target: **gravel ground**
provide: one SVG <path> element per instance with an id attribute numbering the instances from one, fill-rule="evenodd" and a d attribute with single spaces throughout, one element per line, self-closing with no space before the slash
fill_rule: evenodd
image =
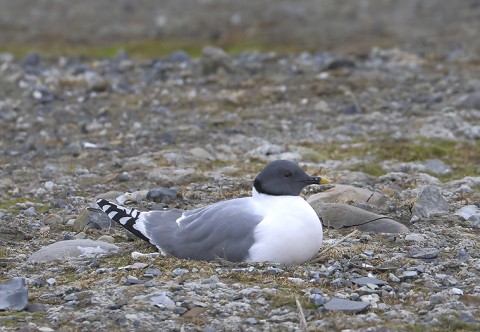
<path id="1" fill-rule="evenodd" d="M 451 44 L 448 35 L 426 53 L 425 46 L 409 47 L 396 37 L 399 47 L 373 48 L 356 55 L 349 52 L 302 52 L 289 55 L 272 52 L 245 52 L 231 56 L 216 48 L 205 47 L 199 59 L 180 51 L 161 58 L 138 60 L 123 52 L 109 59 L 64 56 L 46 57 L 31 53 L 24 57 L 0 54 L 0 241 L 0 284 L 18 276 L 25 279 L 29 301 L 25 311 L 0 311 L 0 329 L 8 331 L 176 330 L 181 331 L 341 330 L 362 331 L 475 331 L 480 329 L 480 210 L 480 70 L 478 56 L 467 32 L 460 46 Z M 347 199 L 343 202 L 385 215 L 408 226 L 410 234 L 356 233 L 322 255 L 318 261 L 291 267 L 268 264 L 240 264 L 195 262 L 159 256 L 146 243 L 129 239 L 121 229 L 105 223 L 100 214 L 89 210 L 97 196 L 120 200 L 143 210 L 162 207 L 188 209 L 234 197 L 249 195 L 254 176 L 268 161 L 283 158 L 298 162 L 311 174 L 325 175 L 334 182 L 369 189 L 384 197 L 378 204 Z M 59 241 L 89 239 L 114 243 L 119 249 L 112 255 L 100 258 L 94 251 L 76 258 L 61 257 L 60 261 L 36 263 L 26 260 L 38 250 Z M 29 41 L 49 34 L 48 23 L 35 36 L 8 29 L 8 34 Z M 149 191 L 160 186 L 177 190 L 154 201 L 146 198 Z M 325 229 L 325 245 L 332 244 L 350 231 Z M 478 10 L 472 2 L 447 16 L 469 18 L 467 9 Z M 318 185 L 304 191 L 305 198 L 326 189 Z M 472 19 L 462 23 L 465 31 L 479 23 Z M 87 34 L 80 24 L 69 36 Z M 3 8 L 22 2 L 1 2 Z M 445 30 L 455 26 L 446 18 Z M 126 39 L 139 37 L 119 32 Z M 46 8 L 54 3 L 41 2 Z"/>

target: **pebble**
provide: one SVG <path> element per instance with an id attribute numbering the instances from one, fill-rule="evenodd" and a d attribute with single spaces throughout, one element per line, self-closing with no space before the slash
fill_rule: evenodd
<path id="1" fill-rule="evenodd" d="M 380 280 L 375 278 L 369 277 L 361 277 L 353 280 L 351 281 L 354 283 L 360 286 L 368 286 L 369 284 L 378 285 L 382 286 L 386 284 L 385 281 Z"/>
<path id="2" fill-rule="evenodd" d="M 352 301 L 344 299 L 338 298 L 332 298 L 331 300 L 324 304 L 324 308 L 329 311 L 340 311 L 348 313 L 358 313 L 362 312 L 366 310 L 370 307 L 370 303 L 359 301 Z"/>
<path id="3" fill-rule="evenodd" d="M 148 201 L 149 200 L 156 202 L 168 204 L 169 203 L 176 199 L 179 195 L 179 194 L 178 190 L 169 188 L 161 187 L 159 187 L 149 190 L 146 197 Z"/>
<path id="4" fill-rule="evenodd" d="M 101 236 L 96 240 L 99 241 L 110 243 L 112 244 L 115 243 L 115 238 L 109 235 L 103 235 Z"/>
<path id="5" fill-rule="evenodd" d="M 190 272 L 188 269 L 176 268 L 178 269 L 173 270 L 173 272 L 172 272 L 174 276 L 181 276 L 186 274 Z"/>
<path id="6" fill-rule="evenodd" d="M 414 248 L 408 252 L 408 257 L 419 259 L 430 259 L 437 258 L 440 252 L 440 250 L 436 248 Z"/>

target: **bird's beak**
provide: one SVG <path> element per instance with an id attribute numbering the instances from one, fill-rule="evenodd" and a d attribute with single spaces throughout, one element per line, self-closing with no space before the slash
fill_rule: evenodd
<path id="1" fill-rule="evenodd" d="M 328 179 L 320 177 L 309 177 L 306 181 L 307 184 L 328 184 L 331 182 Z"/>

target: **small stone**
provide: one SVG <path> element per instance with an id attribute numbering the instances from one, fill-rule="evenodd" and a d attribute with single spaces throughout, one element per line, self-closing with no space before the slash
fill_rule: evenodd
<path id="1" fill-rule="evenodd" d="M 359 313 L 366 310 L 370 307 L 370 303 L 363 302 L 359 301 L 352 301 L 344 299 L 338 298 L 334 298 L 324 304 L 324 309 L 331 311 L 339 311 L 347 313 Z"/>
<path id="2" fill-rule="evenodd" d="M 148 264 L 140 262 L 137 262 L 133 263 L 130 267 L 130 269 L 143 269 L 147 267 L 148 265 Z"/>
<path id="3" fill-rule="evenodd" d="M 456 211 L 454 214 L 455 215 L 459 216 L 465 220 L 468 220 L 471 216 L 476 215 L 480 215 L 480 209 L 475 205 L 467 205 Z"/>
<path id="4" fill-rule="evenodd" d="M 464 291 L 458 288 L 452 288 L 447 292 L 451 295 L 461 295 L 465 294 L 462 292 Z"/>
<path id="5" fill-rule="evenodd" d="M 419 234 L 412 233 L 405 236 L 405 240 L 408 241 L 419 242 L 423 242 L 425 241 L 425 237 L 423 235 Z"/>
<path id="6" fill-rule="evenodd" d="M 367 286 L 370 284 L 382 286 L 386 284 L 385 281 L 380 280 L 375 278 L 367 277 L 362 277 L 352 280 L 352 282 L 360 286 Z"/>
<path id="7" fill-rule="evenodd" d="M 318 307 L 319 307 L 325 304 L 328 300 L 327 298 L 320 294 L 313 294 L 308 298 Z"/>
<path id="8" fill-rule="evenodd" d="M 280 274 L 284 272 L 284 270 L 279 268 L 273 267 L 268 267 L 270 268 L 266 268 L 268 269 L 264 271 L 264 274 L 271 275 Z"/>
<path id="9" fill-rule="evenodd" d="M 132 276 L 128 276 L 130 277 L 127 277 L 124 283 L 124 285 L 128 286 L 132 285 L 143 284 L 144 282 L 144 281 Z"/>
<path id="10" fill-rule="evenodd" d="M 27 305 L 28 301 L 28 290 L 24 278 L 14 278 L 0 284 L 0 310 L 5 310 L 20 311 L 24 309 Z"/>
<path id="11" fill-rule="evenodd" d="M 46 280 L 47 284 L 50 286 L 54 286 L 56 283 L 56 279 L 52 278 L 50 278 Z"/>
<path id="12" fill-rule="evenodd" d="M 173 309 L 173 313 L 177 314 L 182 315 L 188 311 L 188 309 L 183 307 L 176 307 Z"/>
<path id="13" fill-rule="evenodd" d="M 431 302 L 429 303 L 434 305 L 442 303 L 446 300 L 446 296 L 440 293 L 438 293 L 430 295 L 429 300 Z"/>
<path id="14" fill-rule="evenodd" d="M 440 250 L 435 248 L 414 248 L 408 252 L 408 257 L 419 259 L 432 259 L 438 257 Z"/>
<path id="15" fill-rule="evenodd" d="M 114 226 L 115 222 L 112 221 L 108 216 L 108 215 L 101 211 L 93 211 L 85 209 L 78 216 L 75 221 L 73 226 L 75 230 L 80 231 L 84 231 L 88 229 L 104 229 L 109 227 Z"/>
<path id="16" fill-rule="evenodd" d="M 202 51 L 201 60 L 201 65 L 202 71 L 204 75 L 216 74 L 218 71 L 222 70 L 228 73 L 233 72 L 234 68 L 232 60 L 229 55 L 219 48 L 210 46 L 206 46 Z"/>
<path id="17" fill-rule="evenodd" d="M 251 318 L 247 318 L 246 321 L 246 323 L 250 325 L 254 325 L 258 323 L 257 322 L 256 318 L 252 317 Z"/>
<path id="18" fill-rule="evenodd" d="M 148 274 L 152 276 L 158 276 L 162 274 L 162 272 L 158 269 L 146 269 L 144 273 L 144 275 L 147 275 Z"/>
<path id="19" fill-rule="evenodd" d="M 157 291 L 157 292 L 151 294 L 140 296 L 136 296 L 132 299 L 136 300 L 140 300 L 150 302 L 152 305 L 167 309 L 172 310 L 176 307 L 175 303 L 171 300 L 169 296 L 167 296 L 166 292 L 161 291 Z"/>
<path id="20" fill-rule="evenodd" d="M 65 302 L 66 301 L 76 301 L 78 300 L 78 296 L 77 296 L 74 294 L 70 294 L 64 297 Z"/>
<path id="21" fill-rule="evenodd" d="M 44 183 L 44 186 L 47 190 L 52 191 L 56 185 L 52 181 L 48 181 Z"/>
<path id="22" fill-rule="evenodd" d="M 108 243 L 113 243 L 111 244 L 115 243 L 115 238 L 109 235 L 104 235 L 100 236 L 97 240 L 98 241 L 102 241 Z"/>
<path id="23" fill-rule="evenodd" d="M 189 270 L 187 269 L 178 268 L 173 271 L 174 276 L 181 276 L 186 274 L 189 273 Z"/>
<path id="24" fill-rule="evenodd" d="M 63 225 L 63 221 L 64 221 L 63 217 L 57 214 L 49 214 L 44 220 L 44 224 L 49 225 L 53 225 L 51 226 L 58 225 Z"/>
<path id="25" fill-rule="evenodd" d="M 418 272 L 416 271 L 404 271 L 400 277 L 403 280 L 409 279 L 413 279 L 417 277 L 418 276 Z"/>
<path id="26" fill-rule="evenodd" d="M 412 209 L 412 216 L 416 216 L 420 218 L 427 218 L 434 215 L 444 213 L 448 213 L 450 207 L 448 203 L 441 193 L 440 189 L 435 186 L 426 186 L 421 189 L 419 193 Z"/>
<path id="27" fill-rule="evenodd" d="M 24 210 L 21 211 L 21 213 L 27 216 L 31 216 L 35 215 L 36 212 L 34 207 L 29 207 L 28 209 Z"/>
<path id="28" fill-rule="evenodd" d="M 86 233 L 82 232 L 79 233 L 74 236 L 74 238 L 80 240 L 84 239 L 88 239 L 88 235 L 87 237 Z"/>
<path id="29" fill-rule="evenodd" d="M 168 204 L 169 203 L 179 196 L 179 192 L 177 190 L 163 187 L 160 187 L 152 189 L 147 193 L 146 199 L 156 202 Z"/>

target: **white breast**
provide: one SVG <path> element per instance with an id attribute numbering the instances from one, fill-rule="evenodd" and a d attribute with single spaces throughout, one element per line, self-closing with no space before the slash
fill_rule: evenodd
<path id="1" fill-rule="evenodd" d="M 302 198 L 298 196 L 271 196 L 254 193 L 254 200 L 258 205 L 258 209 L 263 209 L 266 213 L 265 218 L 257 225 L 254 235 L 255 242 L 249 251 L 249 257 L 248 261 L 256 262 L 261 261 L 268 261 L 289 264 L 298 264 L 309 260 L 317 253 L 321 246 L 323 235 L 321 222 L 312 207 Z"/>

